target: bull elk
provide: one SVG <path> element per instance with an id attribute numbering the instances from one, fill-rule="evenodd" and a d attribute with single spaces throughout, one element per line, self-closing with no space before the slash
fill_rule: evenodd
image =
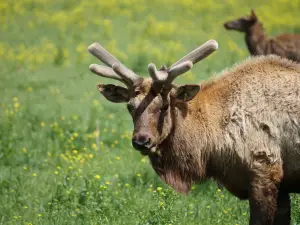
<path id="1" fill-rule="evenodd" d="M 168 68 L 164 65 L 158 70 L 153 63 L 149 64 L 148 69 L 151 78 L 142 78 L 126 67 L 96 42 L 87 49 L 108 67 L 93 64 L 89 67 L 92 72 L 103 77 L 115 79 L 124 83 L 127 88 L 110 84 L 98 84 L 98 89 L 107 100 L 116 103 L 126 102 L 128 110 L 133 119 L 134 127 L 132 142 L 133 147 L 149 158 L 153 168 L 163 181 L 179 192 L 188 193 L 192 183 L 199 182 L 209 178 L 215 179 L 222 183 L 231 193 L 241 199 L 248 199 L 250 207 L 250 225 L 290 224 L 290 200 L 289 193 L 293 192 L 300 193 L 300 65 L 274 55 L 254 57 L 247 60 L 224 72 L 220 76 L 198 85 L 186 85 L 178 87 L 172 83 L 177 77 L 191 69 L 195 63 L 206 57 L 216 50 L 218 46 L 216 41 L 210 40 L 181 59 Z"/>
<path id="2" fill-rule="evenodd" d="M 224 24 L 225 28 L 229 30 L 236 30 L 245 33 L 245 40 L 249 51 L 251 55 L 260 55 L 275 54 L 279 56 L 287 58 L 295 61 L 300 62 L 300 35 L 296 34 L 284 34 L 274 37 L 269 37 L 265 34 L 264 29 L 262 24 L 257 17 L 253 9 L 251 15 L 239 18 L 235 20 L 230 21 Z"/>

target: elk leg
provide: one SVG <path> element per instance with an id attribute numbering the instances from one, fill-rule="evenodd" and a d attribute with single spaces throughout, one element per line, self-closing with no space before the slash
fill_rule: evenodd
<path id="1" fill-rule="evenodd" d="M 249 201 L 250 207 L 250 225 L 272 225 L 275 218 L 277 206 L 277 201 L 278 187 L 282 179 L 283 175 L 282 167 L 282 163 L 272 159 L 272 156 L 267 156 L 265 152 L 260 152 L 253 157 L 253 162 L 251 166 L 252 173 L 251 190 Z"/>
<path id="2" fill-rule="evenodd" d="M 277 199 L 277 209 L 274 222 L 273 221 L 273 225 L 289 225 L 290 223 L 291 217 L 291 206 L 289 193 L 279 191 Z"/>

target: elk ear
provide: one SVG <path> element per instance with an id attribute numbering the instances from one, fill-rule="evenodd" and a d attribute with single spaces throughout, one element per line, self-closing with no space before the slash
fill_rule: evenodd
<path id="1" fill-rule="evenodd" d="M 251 9 L 251 16 L 253 19 L 257 19 L 256 13 L 255 13 L 254 9 Z"/>
<path id="2" fill-rule="evenodd" d="M 123 87 L 110 84 L 105 84 L 107 85 L 102 84 L 98 84 L 97 87 L 101 94 L 108 100 L 115 103 L 128 102 L 129 98 L 129 90 Z"/>
<path id="3" fill-rule="evenodd" d="M 180 101 L 181 102 L 187 102 L 193 99 L 198 93 L 200 89 L 200 86 L 198 85 L 183 85 L 185 86 L 181 86 L 176 90 L 175 95 L 176 100 Z"/>

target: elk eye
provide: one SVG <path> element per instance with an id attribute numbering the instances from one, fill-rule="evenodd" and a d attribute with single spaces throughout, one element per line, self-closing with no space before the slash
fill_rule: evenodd
<path id="1" fill-rule="evenodd" d="M 137 95 L 141 94 L 141 91 L 139 90 L 135 90 L 134 93 L 136 97 Z"/>
<path id="2" fill-rule="evenodd" d="M 169 108 L 169 104 L 164 104 L 166 105 L 163 105 L 161 110 L 165 111 Z"/>

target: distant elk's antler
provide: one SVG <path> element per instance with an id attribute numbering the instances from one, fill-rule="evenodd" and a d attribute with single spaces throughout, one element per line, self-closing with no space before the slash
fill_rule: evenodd
<path id="1" fill-rule="evenodd" d="M 126 67 L 112 55 L 106 50 L 98 43 L 94 43 L 88 47 L 88 51 L 93 55 L 96 57 L 105 64 L 108 66 L 103 66 L 95 64 L 91 64 L 89 68 L 94 73 L 103 77 L 114 79 L 118 80 L 124 83 L 127 87 L 131 87 L 140 77 L 131 70 Z"/>
<path id="2" fill-rule="evenodd" d="M 178 76 L 190 70 L 193 66 L 195 64 L 201 60 L 205 58 L 215 51 L 218 47 L 218 43 L 214 40 L 210 40 L 205 43 L 191 52 L 186 55 L 178 61 L 168 68 L 164 67 L 161 68 L 163 69 L 157 70 L 155 64 L 151 63 L 148 66 L 148 70 L 150 75 L 155 82 L 160 83 L 165 85 L 170 85 L 174 80 Z"/>

